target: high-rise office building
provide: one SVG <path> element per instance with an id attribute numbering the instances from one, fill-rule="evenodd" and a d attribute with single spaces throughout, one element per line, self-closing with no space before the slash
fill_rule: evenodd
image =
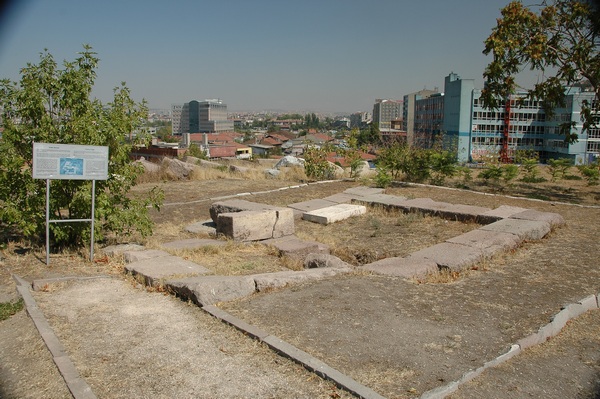
<path id="1" fill-rule="evenodd" d="M 194 133 L 207 133 L 230 132 L 234 130 L 234 121 L 227 119 L 227 105 L 220 100 L 206 100 L 201 102 L 194 100 L 182 105 L 172 105 L 173 123 L 173 134 Z M 175 119 L 176 115 L 180 118 L 176 121 Z"/>

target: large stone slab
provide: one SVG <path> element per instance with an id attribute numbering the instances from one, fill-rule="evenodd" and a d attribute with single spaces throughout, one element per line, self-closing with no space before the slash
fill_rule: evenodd
<path id="1" fill-rule="evenodd" d="M 307 212 L 335 205 L 338 203 L 322 199 L 314 199 L 311 200 L 295 203 L 288 205 L 289 208 L 303 212 Z"/>
<path id="2" fill-rule="evenodd" d="M 321 268 L 325 267 L 342 268 L 351 268 L 352 266 L 334 255 L 321 253 L 312 253 L 307 255 L 304 261 L 304 265 L 306 269 Z"/>
<path id="3" fill-rule="evenodd" d="M 372 206 L 380 206 L 386 209 L 391 210 L 402 210 L 406 209 L 403 206 L 407 199 L 406 197 L 390 195 L 386 194 L 373 194 L 362 197 L 353 199 L 351 203 L 358 204 L 364 204 Z"/>
<path id="4" fill-rule="evenodd" d="M 144 245 L 137 244 L 133 244 L 129 243 L 126 244 L 111 245 L 103 248 L 102 251 L 105 255 L 110 256 L 115 256 L 130 251 L 140 251 L 145 249 Z"/>
<path id="5" fill-rule="evenodd" d="M 194 238 L 188 239 L 178 240 L 162 244 L 162 247 L 170 249 L 197 249 L 210 246 L 222 246 L 227 244 L 227 242 L 222 240 L 204 239 L 199 239 Z"/>
<path id="6" fill-rule="evenodd" d="M 178 257 L 169 255 L 170 256 L 164 256 L 152 258 L 131 263 L 125 266 L 126 271 L 135 275 L 143 276 L 144 280 L 147 285 L 155 285 L 161 283 L 164 279 L 185 276 L 196 276 L 211 273 L 210 270 L 193 262 L 188 261 Z"/>
<path id="7" fill-rule="evenodd" d="M 406 212 L 419 213 L 434 215 L 435 213 L 434 208 L 439 207 L 441 203 L 435 201 L 429 198 L 416 198 L 414 199 L 406 200 L 401 205 Z"/>
<path id="8" fill-rule="evenodd" d="M 251 276 L 205 276 L 203 277 L 195 277 L 180 279 L 171 279 L 166 281 L 167 288 L 182 297 L 188 299 L 201 306 L 205 306 L 237 299 L 253 294 L 255 291 L 255 282 Z"/>
<path id="9" fill-rule="evenodd" d="M 456 271 L 465 270 L 478 263 L 484 258 L 484 254 L 482 250 L 473 247 L 447 242 L 437 244 L 419 251 L 412 253 L 408 258 L 413 260 L 418 259 L 425 259 L 433 261 L 440 267 L 447 268 Z"/>
<path id="10" fill-rule="evenodd" d="M 510 233 L 477 229 L 449 239 L 446 242 L 468 246 L 481 250 L 484 254 L 485 257 L 490 257 L 498 253 L 516 248 L 522 241 L 517 235 Z"/>
<path id="11" fill-rule="evenodd" d="M 205 234 L 211 236 L 216 235 L 216 223 L 210 219 L 208 220 L 202 221 L 191 224 L 185 227 L 185 231 L 196 234 Z"/>
<path id="12" fill-rule="evenodd" d="M 257 291 L 261 292 L 270 289 L 281 288 L 292 285 L 296 285 L 311 281 L 322 279 L 328 277 L 332 277 L 341 274 L 350 273 L 353 269 L 350 267 L 335 268 L 331 267 L 326 267 L 324 268 L 314 268 L 301 271 L 286 271 L 273 273 L 259 274 L 253 276 Z"/>
<path id="13" fill-rule="evenodd" d="M 509 217 L 513 219 L 518 219 L 534 221 L 543 221 L 549 223 L 552 228 L 561 226 L 565 224 L 564 218 L 559 213 L 543 212 L 529 209 L 512 215 Z"/>
<path id="14" fill-rule="evenodd" d="M 544 221 L 536 221 L 508 218 L 510 219 L 503 219 L 480 228 L 482 230 L 508 233 L 515 234 L 522 240 L 539 240 L 546 236 L 551 230 L 549 223 Z"/>
<path id="15" fill-rule="evenodd" d="M 457 204 L 448 204 L 450 205 L 445 205 L 436 210 L 436 216 L 449 220 L 454 220 L 464 222 L 479 222 L 481 215 L 490 210 L 490 208 L 469 205 Z"/>
<path id="16" fill-rule="evenodd" d="M 274 238 L 279 238 L 285 236 L 294 234 L 295 230 L 293 210 L 289 208 L 281 208 L 277 210 L 245 211 L 219 214 L 217 221 L 217 233 L 237 241 L 257 241 Z"/>
<path id="17" fill-rule="evenodd" d="M 288 205 L 288 207 L 294 210 L 294 216 L 297 218 L 302 218 L 303 213 L 331 206 L 337 204 L 337 202 L 333 202 L 325 199 L 315 199 L 311 200 L 295 203 Z"/>
<path id="18" fill-rule="evenodd" d="M 341 203 L 351 203 L 352 200 L 358 198 L 362 198 L 362 196 L 353 195 L 349 194 L 341 193 L 337 193 L 324 198 L 324 200 L 330 201 L 338 204 Z"/>
<path id="19" fill-rule="evenodd" d="M 484 213 L 480 216 L 481 223 L 488 224 L 503 219 L 508 218 L 514 215 L 527 210 L 526 208 L 517 207 L 504 205 L 502 205 L 495 209 L 491 210 Z"/>
<path id="20" fill-rule="evenodd" d="M 361 269 L 370 271 L 377 274 L 400 277 L 404 278 L 423 277 L 428 274 L 437 273 L 439 269 L 437 263 L 432 260 L 421 258 L 411 258 L 391 257 L 374 262 L 358 267 Z"/>
<path id="21" fill-rule="evenodd" d="M 280 256 L 287 256 L 295 258 L 304 259 L 308 254 L 315 253 L 329 254 L 330 251 L 327 245 L 314 241 L 306 241 L 300 239 L 294 235 L 291 235 L 275 239 L 270 239 L 262 241 L 263 244 L 275 247 L 279 252 Z"/>
<path id="22" fill-rule="evenodd" d="M 274 206 L 266 204 L 257 203 L 245 200 L 237 199 L 229 199 L 231 200 L 219 201 L 212 204 L 209 210 L 211 218 L 213 222 L 217 223 L 217 219 L 219 214 L 224 213 L 229 213 L 247 211 L 283 210 L 287 208 Z"/>
<path id="23" fill-rule="evenodd" d="M 124 259 L 126 263 L 131 263 L 149 259 L 167 256 L 171 256 L 168 252 L 160 250 L 152 249 L 147 250 L 136 250 L 123 252 Z"/>
<path id="24" fill-rule="evenodd" d="M 362 196 L 367 196 L 376 194 L 380 194 L 384 193 L 385 190 L 382 188 L 374 188 L 362 186 L 360 186 L 351 188 L 345 190 L 344 193 L 353 195 Z"/>
<path id="25" fill-rule="evenodd" d="M 339 204 L 333 206 L 304 213 L 302 217 L 305 220 L 326 225 L 352 217 L 361 215 L 366 213 L 366 207 L 362 205 L 344 204 Z"/>

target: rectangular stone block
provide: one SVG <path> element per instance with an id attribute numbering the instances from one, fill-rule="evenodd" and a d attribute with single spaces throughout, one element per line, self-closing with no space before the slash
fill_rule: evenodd
<path id="1" fill-rule="evenodd" d="M 407 258 L 412 259 L 426 259 L 434 261 L 439 267 L 444 267 L 456 271 L 464 270 L 480 262 L 484 258 L 482 250 L 476 248 L 463 245 L 446 242 L 443 242 L 413 253 Z"/>
<path id="2" fill-rule="evenodd" d="M 341 203 L 349 203 L 354 199 L 358 197 L 359 196 L 348 194 L 342 193 L 338 193 L 324 198 L 325 200 L 333 202 L 338 204 Z"/>
<path id="3" fill-rule="evenodd" d="M 203 277 L 194 277 L 183 279 L 171 279 L 166 281 L 166 286 L 172 291 L 183 297 L 188 299 L 201 306 L 213 305 L 217 303 L 229 301 L 250 295 L 255 292 L 255 285 L 252 276 L 205 276 Z"/>
<path id="4" fill-rule="evenodd" d="M 335 205 L 338 203 L 323 199 L 314 199 L 311 200 L 295 203 L 288 205 L 289 208 L 303 212 L 303 213 Z"/>
<path id="5" fill-rule="evenodd" d="M 329 254 L 329 248 L 327 245 L 314 241 L 309 241 L 301 240 L 297 237 L 293 235 L 262 241 L 263 244 L 272 246 L 278 249 L 281 256 L 286 256 L 304 259 L 309 253 L 322 253 Z"/>
<path id="6" fill-rule="evenodd" d="M 374 188 L 362 186 L 357 186 L 359 187 L 355 187 L 347 189 L 343 192 L 346 194 L 361 196 L 365 196 L 384 193 L 385 190 L 382 188 Z"/>
<path id="7" fill-rule="evenodd" d="M 358 204 L 364 204 L 372 206 L 380 206 L 386 209 L 391 210 L 408 210 L 408 207 L 404 206 L 407 200 L 406 197 L 389 195 L 385 194 L 373 194 L 361 198 L 353 199 L 351 203 Z"/>
<path id="8" fill-rule="evenodd" d="M 441 207 L 437 210 L 437 216 L 449 220 L 454 220 L 464 222 L 477 222 L 480 218 L 481 215 L 490 210 L 489 208 L 469 205 L 457 204 L 449 204 L 449 206 L 445 206 Z"/>
<path id="9" fill-rule="evenodd" d="M 439 271 L 438 266 L 435 261 L 422 258 L 411 258 L 394 257 L 384 259 L 371 263 L 360 266 L 360 269 L 367 270 L 377 274 L 407 278 L 419 277 L 423 277 L 430 273 L 435 273 Z"/>
<path id="10" fill-rule="evenodd" d="M 222 240 L 204 239 L 199 239 L 193 238 L 191 239 L 178 240 L 162 244 L 162 247 L 170 249 L 197 249 L 209 246 L 221 246 L 226 245 L 227 242 Z"/>
<path id="11" fill-rule="evenodd" d="M 503 219 L 508 218 L 516 214 L 528 209 L 524 208 L 504 205 L 502 205 L 495 209 L 486 212 L 481 216 L 488 218 L 489 222 L 487 223 L 492 223 L 499 220 Z"/>
<path id="12" fill-rule="evenodd" d="M 326 268 L 317 268 L 300 271 L 286 271 L 271 273 L 257 274 L 252 276 L 255 283 L 256 290 L 260 292 L 267 289 L 280 288 L 292 285 L 296 285 L 304 283 L 308 281 L 317 280 L 327 277 L 332 277 L 337 275 L 351 272 L 353 269 L 349 267 L 337 268 L 330 267 Z"/>
<path id="13" fill-rule="evenodd" d="M 218 215 L 217 224 L 217 233 L 225 235 L 227 237 L 237 241 L 257 241 L 274 238 L 278 238 L 289 235 L 294 234 L 295 230 L 294 217 L 293 210 L 289 208 L 281 208 L 277 210 L 247 211 L 228 213 L 222 213 Z"/>
<path id="14" fill-rule="evenodd" d="M 503 219 L 480 228 L 481 230 L 501 232 L 515 234 L 522 240 L 539 240 L 546 236 L 550 231 L 550 223 L 543 221 L 536 221 L 508 218 L 510 219 Z"/>
<path id="15" fill-rule="evenodd" d="M 212 204 L 209 210 L 211 218 L 216 224 L 218 215 L 222 213 L 229 213 L 247 211 L 257 211 L 274 210 L 278 210 L 287 209 L 284 207 L 279 207 L 266 204 L 257 203 L 245 200 L 237 199 L 231 199 L 224 201 L 219 201 Z"/>
<path id="16" fill-rule="evenodd" d="M 500 252 L 511 250 L 517 247 L 522 240 L 515 234 L 477 229 L 471 231 L 447 240 L 447 242 L 463 245 L 476 248 L 482 251 L 485 257 L 490 257 Z"/>
<path id="17" fill-rule="evenodd" d="M 193 262 L 174 256 L 169 255 L 142 260 L 128 264 L 124 267 L 131 274 L 143 276 L 147 285 L 155 285 L 161 280 L 175 276 L 194 276 L 207 274 L 212 272 L 210 270 Z"/>
<path id="18" fill-rule="evenodd" d="M 330 207 L 324 208 L 309 212 L 304 213 L 302 217 L 305 220 L 326 225 L 352 217 L 361 215 L 366 213 L 366 207 L 362 205 L 343 204 L 339 204 Z"/>
<path id="19" fill-rule="evenodd" d="M 516 219 L 520 219 L 534 221 L 543 221 L 549 223 L 551 227 L 556 227 L 561 226 L 565 224 L 564 218 L 560 214 L 548 212 L 543 212 L 529 209 L 519 213 L 514 214 L 509 218 Z"/>
<path id="20" fill-rule="evenodd" d="M 170 256 L 171 255 L 167 252 L 160 250 L 152 249 L 147 250 L 141 250 L 127 251 L 123 253 L 124 258 L 125 262 L 130 263 L 136 262 L 144 260 L 166 256 Z"/>
<path id="21" fill-rule="evenodd" d="M 422 213 L 428 215 L 434 215 L 442 203 L 439 203 L 429 198 L 417 198 L 404 201 L 403 206 L 407 207 L 404 209 L 408 212 L 415 213 Z M 443 204 L 450 205 L 445 203 Z"/>

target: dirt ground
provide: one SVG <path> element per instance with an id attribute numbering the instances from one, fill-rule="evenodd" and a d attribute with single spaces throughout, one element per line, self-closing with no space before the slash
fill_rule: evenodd
<path id="1" fill-rule="evenodd" d="M 507 351 L 511 344 L 537 330 L 565 305 L 600 292 L 599 247 L 597 243 L 600 208 L 590 207 L 597 204 L 597 189 L 591 188 L 569 205 L 425 186 L 399 186 L 386 189 L 388 194 L 491 207 L 510 205 L 561 213 L 568 223 L 542 241 L 527 243 L 513 252 L 492 259 L 448 283 L 426 283 L 361 274 L 325 280 L 305 286 L 294 287 L 221 305 L 225 309 L 302 349 L 388 398 L 411 398 L 449 382 Z M 10 272 L 31 279 L 67 275 L 111 275 L 110 283 L 74 283 L 35 296 L 81 372 L 99 397 L 335 397 L 346 395 L 299 369 L 184 303 L 157 293 L 148 293 L 123 279 L 119 263 L 109 259 L 87 264 L 74 254 L 53 254 L 51 266 L 44 265 L 41 249 L 9 247 L 0 266 L 0 302 L 16 298 Z M 570 323 L 559 336 L 510 360 L 460 388 L 453 398 L 517 398 L 534 397 L 557 398 L 600 398 L 600 312 L 593 311 Z M 0 323 L 0 356 L 0 397 L 69 397 L 25 311 Z M 186 237 L 180 226 L 208 218 L 209 198 L 241 192 L 256 192 L 297 183 L 274 181 L 165 182 L 165 204 L 160 213 L 152 213 L 158 227 L 154 239 L 166 240 Z M 243 198 L 252 201 L 282 205 L 335 194 L 362 182 L 342 182 L 313 185 Z M 366 225 L 349 226 L 343 231 L 368 230 L 361 240 L 386 238 L 384 215 L 379 215 L 377 223 L 368 218 Z M 533 194 L 521 188 L 529 197 L 544 196 L 558 201 L 567 189 L 550 188 L 543 190 L 536 186 Z M 235 378 L 214 371 L 236 370 Z M 199 385 L 190 382 L 189 374 L 198 375 Z M 255 390 L 244 392 L 244 388 L 256 381 Z M 141 194 L 150 186 L 143 185 L 135 189 Z M 433 224 L 434 233 L 447 227 Z M 395 217 L 396 228 L 404 227 Z M 407 248 L 387 248 L 388 252 Z M 189 340 L 189 334 L 202 339 Z M 502 194 L 516 194 L 515 189 Z"/>

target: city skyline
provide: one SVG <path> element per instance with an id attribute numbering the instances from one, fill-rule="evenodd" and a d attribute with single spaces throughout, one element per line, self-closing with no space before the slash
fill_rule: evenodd
<path id="1" fill-rule="evenodd" d="M 74 59 L 85 43 L 91 45 L 100 59 L 93 95 L 105 103 L 112 99 L 112 89 L 125 81 L 136 101 L 147 100 L 149 108 L 170 110 L 171 104 L 211 98 L 222 98 L 231 112 L 271 110 L 330 113 L 371 111 L 376 98 L 400 99 L 411 92 L 443 86 L 444 77 L 453 71 L 465 79 L 474 79 L 476 87 L 483 87 L 482 73 L 490 58 L 483 55 L 484 41 L 494 27 L 506 0 L 477 1 L 473 0 L 410 2 L 398 0 L 350 1 L 327 0 L 323 1 L 284 2 L 272 0 L 207 2 L 112 1 L 96 2 L 69 0 L 48 1 L 30 0 L 11 4 L 3 13 L 0 22 L 0 78 L 19 79 L 19 70 L 29 62 L 38 63 L 40 54 L 46 47 L 59 64 Z"/>

